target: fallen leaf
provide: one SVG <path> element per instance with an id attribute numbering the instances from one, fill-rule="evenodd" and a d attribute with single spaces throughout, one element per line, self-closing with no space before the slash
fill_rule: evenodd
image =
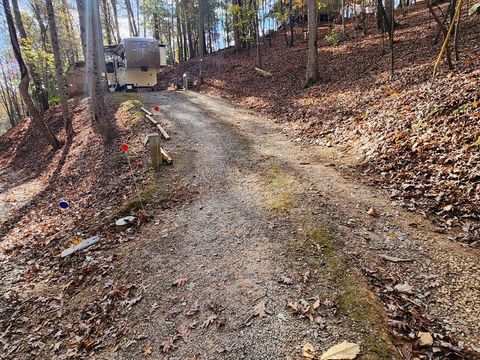
<path id="1" fill-rule="evenodd" d="M 171 350 L 176 348 L 175 344 L 174 344 L 177 339 L 178 341 L 178 336 L 176 335 L 174 336 L 169 336 L 162 342 L 160 346 L 163 353 L 167 353 Z"/>
<path id="2" fill-rule="evenodd" d="M 378 217 L 378 214 L 375 208 L 371 207 L 367 212 L 367 214 L 373 217 Z"/>
<path id="3" fill-rule="evenodd" d="M 360 352 L 360 348 L 358 344 L 346 342 L 345 340 L 344 342 L 334 346 L 329 349 L 321 355 L 320 360 L 344 360 L 355 359 Z"/>
<path id="4" fill-rule="evenodd" d="M 172 308 L 165 312 L 165 318 L 168 319 L 172 319 L 176 317 L 177 315 L 181 313 L 181 310 L 174 308 Z"/>
<path id="5" fill-rule="evenodd" d="M 142 350 L 142 351 L 145 355 L 149 355 L 152 354 L 152 347 L 150 346 L 144 346 Z"/>
<path id="6" fill-rule="evenodd" d="M 293 280 L 290 278 L 286 276 L 282 276 L 279 282 L 286 285 L 290 285 L 293 284 Z"/>
<path id="7" fill-rule="evenodd" d="M 315 359 L 316 357 L 317 352 L 314 346 L 308 342 L 304 344 L 302 348 L 302 356 L 308 359 Z"/>
<path id="8" fill-rule="evenodd" d="M 71 240 L 70 240 L 72 244 L 76 245 L 82 242 L 82 238 L 81 240 L 78 236 L 73 235 L 75 236 L 72 236 Z"/>
<path id="9" fill-rule="evenodd" d="M 432 336 L 429 332 L 419 332 L 418 334 L 419 338 L 417 344 L 420 347 L 431 347 L 433 344 L 434 340 Z"/>
<path id="10" fill-rule="evenodd" d="M 218 316 L 216 315 L 212 315 L 206 319 L 201 325 L 202 328 L 207 328 L 217 320 Z"/>
<path id="11" fill-rule="evenodd" d="M 188 340 L 190 333 L 191 329 L 189 325 L 185 323 L 183 324 L 182 324 L 176 329 L 180 338 L 186 343 Z"/>
<path id="12" fill-rule="evenodd" d="M 298 313 L 298 302 L 287 299 L 286 302 L 286 307 L 290 309 L 294 314 Z"/>
<path id="13" fill-rule="evenodd" d="M 452 210 L 453 206 L 454 205 L 447 205 L 443 207 L 443 210 L 446 212 L 450 212 Z"/>
<path id="14" fill-rule="evenodd" d="M 302 275 L 304 284 L 305 283 L 307 283 L 310 277 L 310 270 L 305 271 Z"/>
<path id="15" fill-rule="evenodd" d="M 412 292 L 412 286 L 407 283 L 403 283 L 405 284 L 399 284 L 395 285 L 394 289 L 401 293 L 407 294 L 411 294 Z"/>
<path id="16" fill-rule="evenodd" d="M 192 306 L 191 308 L 186 311 L 186 315 L 189 316 L 193 316 L 199 312 L 199 304 L 197 300 Z"/>
<path id="17" fill-rule="evenodd" d="M 266 316 L 271 315 L 271 312 L 267 309 L 266 305 L 266 301 L 261 301 L 255 306 L 253 312 L 253 316 L 257 316 L 261 318 L 268 317 Z"/>
<path id="18" fill-rule="evenodd" d="M 226 308 L 224 307 L 223 307 L 218 303 L 211 301 L 208 305 L 209 309 L 213 312 L 218 315 L 219 314 Z"/>
<path id="19" fill-rule="evenodd" d="M 387 322 L 389 326 L 396 328 L 400 330 L 407 330 L 408 326 L 408 325 L 405 321 L 390 319 L 388 319 Z"/>
<path id="20" fill-rule="evenodd" d="M 181 287 L 185 285 L 188 281 L 188 278 L 179 278 L 173 282 L 172 286 L 175 287 Z"/>

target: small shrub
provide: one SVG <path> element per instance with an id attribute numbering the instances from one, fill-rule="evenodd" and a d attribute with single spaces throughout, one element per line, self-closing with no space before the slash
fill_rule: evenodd
<path id="1" fill-rule="evenodd" d="M 60 96 L 55 96 L 51 98 L 48 101 L 49 105 L 58 105 L 60 102 Z"/>
<path id="2" fill-rule="evenodd" d="M 328 33 L 325 37 L 325 40 L 329 42 L 331 45 L 336 46 L 340 43 L 340 36 L 335 29 L 332 29 L 329 34 Z"/>

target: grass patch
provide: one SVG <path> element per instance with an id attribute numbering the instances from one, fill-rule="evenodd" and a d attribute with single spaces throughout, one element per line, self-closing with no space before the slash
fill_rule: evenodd
<path id="1" fill-rule="evenodd" d="M 271 211 L 277 214 L 285 213 L 292 209 L 295 205 L 295 195 L 292 189 L 292 186 L 294 182 L 292 177 L 289 176 L 283 169 L 283 168 L 276 163 L 270 163 L 260 174 L 261 178 L 264 185 L 263 188 L 266 199 L 266 204 Z"/>

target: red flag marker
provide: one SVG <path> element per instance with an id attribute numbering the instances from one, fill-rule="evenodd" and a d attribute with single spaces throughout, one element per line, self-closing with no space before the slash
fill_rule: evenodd
<path id="1" fill-rule="evenodd" d="M 120 148 L 122 152 L 126 153 L 127 152 L 129 148 L 127 144 L 123 143 L 124 144 L 121 144 Z"/>
<path id="2" fill-rule="evenodd" d="M 153 106 L 154 113 L 155 112 L 159 112 L 160 108 L 158 105 L 157 105 Z"/>

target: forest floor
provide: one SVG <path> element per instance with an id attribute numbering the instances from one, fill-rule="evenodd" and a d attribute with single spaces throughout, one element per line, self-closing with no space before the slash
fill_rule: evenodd
<path id="1" fill-rule="evenodd" d="M 134 95 L 111 94 L 109 101 L 120 134 L 114 144 L 103 146 L 84 118 L 85 102 L 80 100 L 74 120 L 78 135 L 58 153 L 45 152 L 43 162 L 33 148 L 13 146 L 13 153 L 2 152 L 2 168 L 9 174 L 15 174 L 17 162 L 4 163 L 15 154 L 31 162 L 23 174 L 7 184 L 3 174 L 4 194 L 31 183 L 40 184 L 28 191 L 23 203 L 16 205 L 2 220 L 1 286 L 3 291 L 0 319 L 1 358 L 26 359 L 75 358 L 126 359 L 147 358 L 170 359 L 305 359 L 306 348 L 317 357 L 330 346 L 346 341 L 360 345 L 361 359 L 386 359 L 424 357 L 436 359 L 479 359 L 479 253 L 474 249 L 465 247 L 438 233 L 428 220 L 392 204 L 387 192 L 366 186 L 341 172 L 351 161 L 336 150 L 288 141 L 291 134 L 272 122 L 212 96 L 189 92 L 165 92 Z M 172 137 L 165 145 L 175 159 L 174 167 L 163 167 L 158 175 L 151 172 L 142 142 L 145 135 L 153 130 L 138 111 L 140 106 L 161 105 L 160 120 Z M 102 241 L 88 250 L 63 259 L 58 256 L 64 249 L 90 236 L 101 235 Z M 143 217 L 140 226 L 122 229 L 109 224 L 126 213 Z M 17 146 L 27 128 L 23 126 L 10 131 L 2 140 L 3 147 L 9 138 Z M 143 216 L 131 176 L 136 176 L 148 218 Z M 431 333 L 434 344 L 420 347 L 419 332 Z M 128 143 L 131 168 L 119 148 L 120 142 Z M 67 212 L 57 206 L 61 197 L 71 201 Z"/>
<path id="2" fill-rule="evenodd" d="M 57 108 L 49 112 L 49 124 L 64 144 L 61 150 L 53 153 L 26 120 L 0 137 L 0 359 L 115 359 L 314 359 L 331 346 L 346 341 L 360 345 L 361 359 L 480 359 L 479 178 L 479 123 L 478 92 L 479 64 L 478 21 L 465 20 L 462 30 L 461 63 L 453 75 L 442 70 L 434 84 L 430 83 L 431 65 L 439 46 L 430 46 L 435 32 L 422 3 L 410 8 L 400 21 L 396 78 L 388 79 L 388 55 L 381 55 L 381 39 L 377 33 L 345 41 L 335 48 L 321 41 L 322 82 L 302 91 L 306 44 L 300 43 L 288 50 L 279 34 L 264 56 L 265 68 L 275 75 L 267 80 L 253 72 L 253 57 L 225 52 L 206 57 L 206 93 L 170 92 L 107 95 L 109 112 L 119 134 L 112 143 L 104 145 L 90 124 L 87 99 L 73 98 L 75 138 L 67 143 Z M 174 165 L 151 171 L 143 137 L 154 130 L 139 108 L 160 105 L 158 118 L 173 138 L 164 144 L 174 159 Z M 59 256 L 64 249 L 97 234 L 102 241 L 65 259 Z M 166 72 L 164 83 L 188 70 L 196 72 L 195 60 Z M 138 216 L 139 224 L 125 229 L 114 225 L 115 220 L 126 215 Z M 64 211 L 58 205 L 63 198 L 71 205 Z M 127 154 L 120 152 L 122 142 L 130 145 Z"/>

